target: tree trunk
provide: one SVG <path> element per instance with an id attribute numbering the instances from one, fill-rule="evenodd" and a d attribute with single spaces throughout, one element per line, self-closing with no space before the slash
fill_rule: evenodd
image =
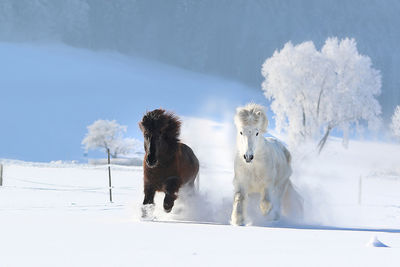
<path id="1" fill-rule="evenodd" d="M 317 105 L 317 119 L 319 119 L 320 107 L 320 106 L 322 95 L 324 91 L 325 83 L 327 78 L 326 74 L 322 83 L 321 89 L 319 95 Z"/>
<path id="2" fill-rule="evenodd" d="M 323 137 L 318 144 L 318 154 L 320 154 L 326 142 L 331 130 L 332 130 L 332 127 L 329 125 L 326 132 Z"/>
<path id="3" fill-rule="evenodd" d="M 304 107 L 302 107 L 302 118 L 303 132 L 302 134 L 304 139 L 308 138 L 307 137 L 306 124 L 306 117 Z"/>
<path id="4" fill-rule="evenodd" d="M 319 120 L 320 105 L 322 95 L 323 91 L 323 90 L 322 88 L 319 94 L 317 106 L 317 117 Z"/>
<path id="5" fill-rule="evenodd" d="M 112 190 L 111 175 L 110 160 L 110 151 L 107 147 L 108 161 L 108 166 L 109 182 L 109 192 L 110 202 L 112 202 Z"/>

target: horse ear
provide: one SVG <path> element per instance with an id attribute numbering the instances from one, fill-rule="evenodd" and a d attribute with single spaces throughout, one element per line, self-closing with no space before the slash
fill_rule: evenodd
<path id="1" fill-rule="evenodd" d="M 256 112 L 256 114 L 261 120 L 261 126 L 260 124 L 261 131 L 266 132 L 267 132 L 268 123 L 268 119 L 265 113 L 265 112 L 259 110 L 259 111 Z"/>

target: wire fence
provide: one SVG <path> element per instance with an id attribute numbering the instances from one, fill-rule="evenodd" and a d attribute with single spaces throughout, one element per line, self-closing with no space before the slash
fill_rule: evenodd
<path id="1" fill-rule="evenodd" d="M 400 207 L 400 176 L 396 175 L 381 174 L 379 175 L 360 176 L 358 182 L 358 204 L 366 206 L 383 206 Z"/>
<path id="2" fill-rule="evenodd" d="M 96 179 L 96 183 L 100 183 L 98 179 L 104 180 L 104 186 L 97 186 L 69 184 L 65 184 L 44 182 L 42 177 L 38 176 L 24 177 L 24 175 L 17 175 L 14 173 L 7 174 L 7 165 L 0 163 L 0 179 L 2 188 L 12 189 L 33 190 L 47 191 L 70 192 L 95 193 L 96 194 L 107 194 L 126 195 L 131 195 L 135 189 L 135 186 L 119 185 L 106 185 L 106 181 L 108 182 L 109 175 L 108 170 L 109 166 L 112 171 L 115 179 L 115 171 L 142 172 L 142 168 L 137 166 L 124 166 L 112 164 L 97 165 L 75 164 L 44 164 L 40 163 L 36 164 L 25 164 L 20 166 L 29 168 L 33 167 L 37 168 L 55 169 L 60 169 L 60 171 L 64 168 L 68 168 L 85 171 L 87 170 L 100 171 L 104 170 L 104 178 L 102 173 L 91 175 L 100 177 Z M 11 164 L 8 166 L 15 166 L 15 164 Z M 3 178 L 5 182 L 3 185 Z"/>

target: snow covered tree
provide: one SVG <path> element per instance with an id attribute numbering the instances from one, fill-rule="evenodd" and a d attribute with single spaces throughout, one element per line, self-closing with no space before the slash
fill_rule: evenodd
<path id="1" fill-rule="evenodd" d="M 320 52 L 317 50 L 312 42 L 306 42 L 293 46 L 289 41 L 280 52 L 276 50 L 272 57 L 266 60 L 262 68 L 262 73 L 265 79 L 262 85 L 266 97 L 272 101 L 271 108 L 275 115 L 277 131 L 287 131 L 291 144 L 297 144 L 308 139 L 314 140 L 319 139 L 318 146 L 319 151 L 322 150 L 332 130 L 336 128 L 343 132 L 343 144 L 347 145 L 350 126 L 355 125 L 358 131 L 361 127 L 361 122 L 367 122 L 370 129 L 376 128 L 380 122 L 381 107 L 376 98 L 381 92 L 381 77 L 379 72 L 372 67 L 371 58 L 358 53 L 355 40 L 346 38 L 339 42 L 337 38 L 328 38 Z"/>
<path id="2" fill-rule="evenodd" d="M 142 143 L 138 140 L 133 138 L 120 138 L 116 140 L 111 144 L 110 152 L 111 150 L 112 152 L 111 157 L 116 158 L 120 155 L 126 155 L 130 153 L 138 150 L 138 148 L 142 147 Z"/>
<path id="3" fill-rule="evenodd" d="M 118 124 L 115 120 L 111 121 L 107 120 L 97 120 L 91 125 L 87 127 L 88 131 L 85 137 L 82 142 L 86 150 L 93 149 L 104 149 L 106 153 L 110 155 L 114 158 L 118 157 L 118 155 L 131 153 L 130 152 L 140 145 L 139 141 L 132 138 L 123 138 L 123 133 L 125 133 L 128 127 Z"/>
<path id="4" fill-rule="evenodd" d="M 327 115 L 324 119 L 327 129 L 336 127 L 340 127 L 344 134 L 344 141 L 347 145 L 350 125 L 354 124 L 358 125 L 360 121 L 368 122 L 368 128 L 372 130 L 376 129 L 380 126 L 381 122 L 380 116 L 381 112 L 381 107 L 376 97 L 380 95 L 381 91 L 381 77 L 380 72 L 372 67 L 371 59 L 367 56 L 359 54 L 355 40 L 346 38 L 339 42 L 337 38 L 329 38 L 322 49 L 322 53 L 335 64 L 333 71 L 336 76 L 334 86 L 331 91 L 327 94 L 328 97 L 326 102 L 327 108 L 324 114 Z M 320 148 L 321 150 L 326 140 L 325 137 Z"/>
<path id="5" fill-rule="evenodd" d="M 400 105 L 398 105 L 395 109 L 394 114 L 393 114 L 390 127 L 394 136 L 398 138 L 400 141 Z"/>
<path id="6" fill-rule="evenodd" d="M 306 42 L 294 47 L 289 41 L 280 52 L 276 51 L 271 58 L 267 59 L 262 68 L 262 74 L 266 78 L 262 86 L 268 99 L 272 99 L 271 108 L 275 115 L 276 128 L 279 130 L 284 130 L 288 132 L 291 142 L 296 144 L 310 137 L 316 136 L 318 132 L 317 115 L 319 111 L 318 99 L 329 78 L 329 64 L 316 49 L 312 42 Z"/>

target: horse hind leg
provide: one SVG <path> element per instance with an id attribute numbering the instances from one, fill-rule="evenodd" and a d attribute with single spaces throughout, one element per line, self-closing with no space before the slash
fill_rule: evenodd
<path id="1" fill-rule="evenodd" d="M 194 196 L 199 193 L 200 189 L 199 178 L 199 174 L 197 174 L 187 185 L 187 190 L 188 196 Z"/>
<path id="2" fill-rule="evenodd" d="M 286 190 L 287 184 L 288 184 L 286 181 L 285 183 L 278 185 L 273 192 L 272 197 L 272 201 L 273 205 L 272 209 L 270 213 L 271 214 L 271 218 L 273 221 L 277 221 L 280 220 L 282 212 L 281 205 L 282 205 L 283 195 Z"/>

